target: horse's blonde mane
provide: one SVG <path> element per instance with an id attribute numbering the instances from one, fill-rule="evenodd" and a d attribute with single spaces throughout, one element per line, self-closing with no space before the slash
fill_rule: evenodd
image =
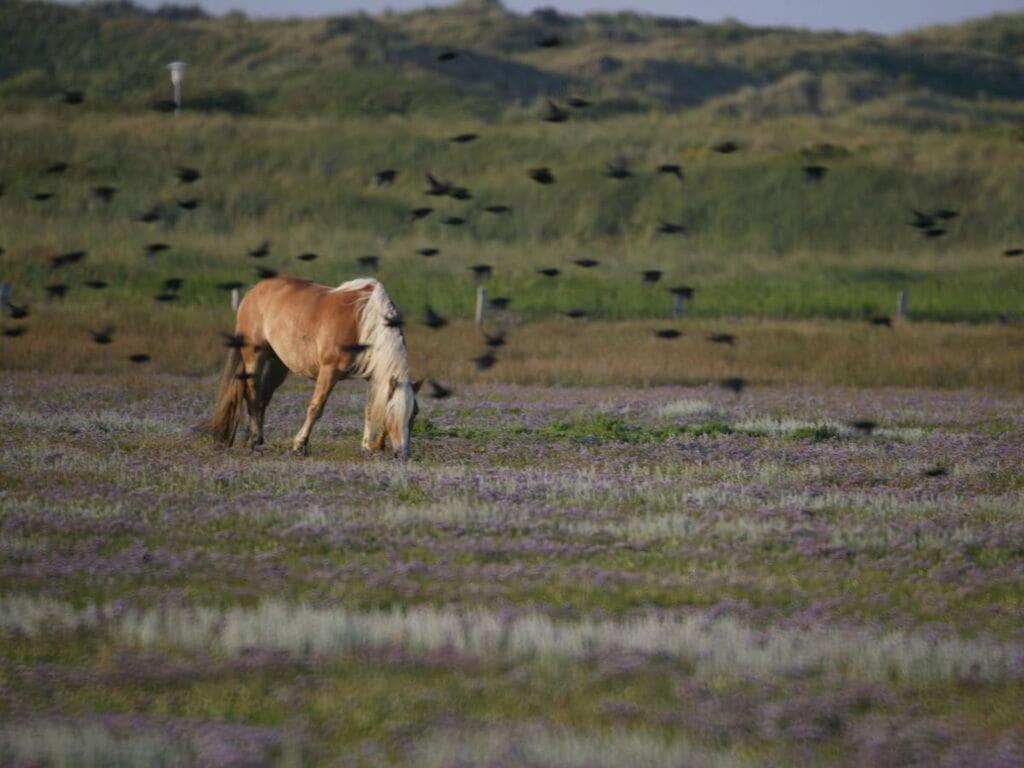
<path id="1" fill-rule="evenodd" d="M 399 328 L 388 325 L 389 318 L 399 318 L 399 313 L 380 282 L 372 278 L 362 278 L 345 282 L 332 292 L 362 292 L 357 301 L 359 307 L 359 343 L 369 347 L 363 354 L 359 355 L 356 364 L 350 371 L 350 375 L 381 382 L 387 382 L 394 378 L 401 382 L 409 382 L 409 368 L 403 334 Z M 368 292 L 363 291 L 368 287 L 373 289 Z"/>

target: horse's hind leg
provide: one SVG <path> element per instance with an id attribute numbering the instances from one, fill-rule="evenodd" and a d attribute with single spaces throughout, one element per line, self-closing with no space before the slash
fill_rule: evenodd
<path id="1" fill-rule="evenodd" d="M 256 428 L 253 446 L 263 445 L 264 440 L 264 423 L 266 410 L 274 393 L 287 377 L 288 369 L 271 349 L 258 373 L 256 381 L 257 388 L 256 392 L 257 400 Z"/>
<path id="2" fill-rule="evenodd" d="M 321 415 L 328 397 L 335 383 L 340 377 L 337 369 L 333 367 L 321 366 L 317 379 L 315 389 L 307 410 L 306 420 L 293 441 L 293 452 L 306 456 L 309 436 L 314 425 Z"/>
<path id="3" fill-rule="evenodd" d="M 242 354 L 244 369 L 242 375 L 244 379 L 244 397 L 249 419 L 246 442 L 249 448 L 253 448 L 262 443 L 262 435 L 260 413 L 260 382 L 266 365 L 269 352 L 265 345 L 258 344 L 251 347 L 247 346 L 242 348 Z"/>

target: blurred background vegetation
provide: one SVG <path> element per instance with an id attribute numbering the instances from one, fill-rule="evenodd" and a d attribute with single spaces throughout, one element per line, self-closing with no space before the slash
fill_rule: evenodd
<path id="1" fill-rule="evenodd" d="M 494 0 L 472 0 L 441 9 L 286 21 L 252 20 L 239 13 L 212 19 L 197 8 L 170 6 L 151 12 L 123 2 L 73 6 L 15 0 L 0 5 L 0 279 L 14 282 L 14 299 L 43 306 L 43 286 L 60 281 L 71 286 L 62 311 L 117 322 L 127 303 L 150 302 L 168 276 L 186 278 L 176 306 L 151 304 L 153 314 L 228 307 L 219 281 L 253 282 L 257 265 L 334 284 L 364 273 L 355 260 L 368 253 L 380 256 L 380 277 L 403 310 L 418 314 L 426 303 L 453 317 L 471 317 L 474 295 L 470 264 L 493 263 L 490 294 L 512 296 L 512 317 L 532 321 L 580 308 L 596 319 L 667 318 L 672 284 L 696 288 L 688 316 L 858 319 L 893 311 L 897 290 L 910 291 L 912 318 L 926 321 L 1015 322 L 1024 311 L 1024 259 L 1003 258 L 1003 250 L 1024 244 L 1021 192 L 1024 138 L 1024 13 L 892 37 L 718 24 L 624 13 L 569 16 L 550 11 L 514 15 Z M 166 63 L 188 61 L 183 114 L 177 117 L 151 109 L 172 96 Z M 911 211 L 958 210 L 944 237 L 928 238 L 910 225 Z M 470 201 L 424 196 L 427 171 L 471 189 Z M 570 94 L 593 102 L 560 125 L 540 120 L 549 98 L 563 105 Z M 89 253 L 81 263 L 54 271 L 50 257 L 79 248 Z M 528 169 L 549 166 L 558 183 L 542 187 L 527 177 Z M 623 159 L 634 175 L 622 181 L 605 177 L 606 165 Z M 200 169 L 204 178 L 186 187 L 173 176 L 180 165 Z M 372 175 L 385 167 L 400 171 L 394 186 L 377 187 Z M 661 219 L 687 226 L 687 237 L 657 234 Z M 807 163 L 830 168 L 820 184 L 803 178 Z M 102 183 L 119 189 L 109 204 L 89 192 Z M 85 103 L 69 107 L 59 95 L 69 89 L 82 91 Z M 640 269 L 664 269 L 663 282 L 645 285 Z M 656 172 L 665 162 L 682 166 L 684 180 Z M 259 261 L 246 255 L 268 238 L 271 255 Z M 141 224 L 137 215 L 157 205 L 161 221 Z M 741 148 L 726 156 L 710 148 L 728 139 Z M 143 247 L 165 241 L 170 249 L 148 258 Z M 175 200 L 199 198 L 197 211 L 181 211 Z M 411 208 L 436 208 L 424 221 L 412 221 Z M 476 142 L 455 145 L 450 136 L 478 132 Z M 111 283 L 104 292 L 82 286 L 91 277 Z M 586 256 L 602 263 L 589 271 L 572 264 Z M 543 266 L 564 271 L 554 280 L 536 273 Z M 445 215 L 468 219 L 460 228 L 441 223 Z M 434 259 L 415 254 L 426 245 L 442 250 Z M 504 216 L 483 211 L 492 204 L 510 205 Z M 62 175 L 44 172 L 55 162 L 69 163 Z M 537 45 L 551 35 L 562 41 L 556 48 Z M 309 250 L 320 255 L 312 263 L 295 260 Z"/>

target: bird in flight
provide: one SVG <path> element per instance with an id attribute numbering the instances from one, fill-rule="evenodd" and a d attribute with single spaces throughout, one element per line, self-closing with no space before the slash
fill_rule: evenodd
<path id="1" fill-rule="evenodd" d="M 547 105 L 544 115 L 542 116 L 542 120 L 552 123 L 561 123 L 567 121 L 569 117 L 569 113 L 549 99 Z"/>
<path id="2" fill-rule="evenodd" d="M 424 324 L 430 328 L 436 330 L 445 327 L 448 323 L 447 319 L 436 313 L 430 305 L 426 305 L 424 312 Z"/>
<path id="3" fill-rule="evenodd" d="M 543 185 L 549 185 L 555 183 L 555 178 L 549 169 L 545 167 L 531 169 L 528 173 L 532 180 Z"/>
<path id="4" fill-rule="evenodd" d="M 430 384 L 431 390 L 429 396 L 433 399 L 437 399 L 439 400 L 448 398 L 454 393 L 453 389 L 437 382 L 431 378 L 428 382 Z"/>

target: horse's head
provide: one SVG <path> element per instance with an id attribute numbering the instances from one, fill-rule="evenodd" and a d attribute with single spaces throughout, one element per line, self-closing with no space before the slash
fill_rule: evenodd
<path id="1" fill-rule="evenodd" d="M 418 412 L 416 396 L 423 381 L 400 381 L 397 377 L 393 377 L 387 382 L 386 397 L 383 409 L 383 422 L 378 447 L 382 451 L 388 443 L 395 455 L 401 458 L 408 458 L 410 437 L 414 420 Z"/>

